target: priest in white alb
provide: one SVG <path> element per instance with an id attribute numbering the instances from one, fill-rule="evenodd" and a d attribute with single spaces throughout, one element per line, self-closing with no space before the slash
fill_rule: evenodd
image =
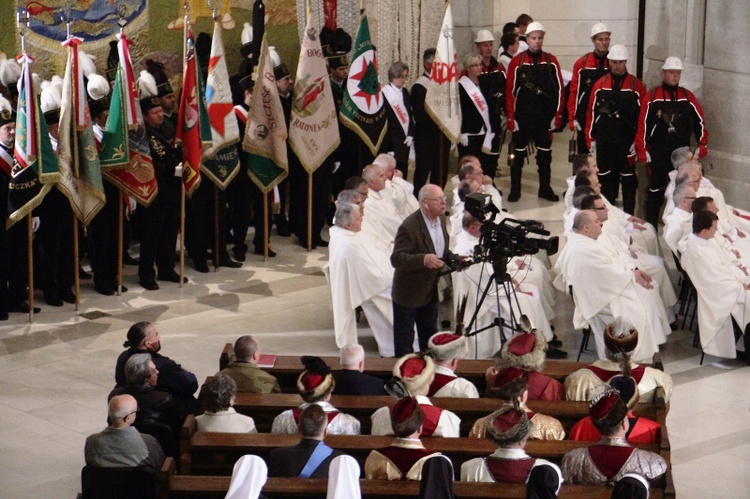
<path id="1" fill-rule="evenodd" d="M 369 215 L 377 219 L 394 239 L 399 227 L 405 218 L 395 204 L 392 197 L 389 192 L 385 190 L 386 186 L 386 176 L 383 168 L 376 165 L 367 165 L 363 171 L 363 178 L 367 183 L 368 191 L 368 195 L 365 201 L 365 206 Z"/>

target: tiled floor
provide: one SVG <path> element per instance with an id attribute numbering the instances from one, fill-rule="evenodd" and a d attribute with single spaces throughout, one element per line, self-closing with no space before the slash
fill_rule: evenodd
<path id="1" fill-rule="evenodd" d="M 218 273 L 200 274 L 187 270 L 190 281 L 183 289 L 164 283 L 160 291 L 146 292 L 136 284 L 133 267 L 126 267 L 126 285 L 131 289 L 121 297 L 102 297 L 94 292 L 91 282 L 84 281 L 80 313 L 103 311 L 107 316 L 93 320 L 82 318 L 68 306 L 58 309 L 45 306 L 31 326 L 23 315 L 14 314 L 0 329 L 0 498 L 74 498 L 80 487 L 79 475 L 83 462 L 84 437 L 105 427 L 106 397 L 113 384 L 114 364 L 129 326 L 140 319 L 156 322 L 163 338 L 163 352 L 203 378 L 216 372 L 221 345 L 249 332 L 259 337 L 264 352 L 283 354 L 335 354 L 329 290 L 321 270 L 328 256 L 324 248 L 308 253 L 288 240 L 273 236 L 273 247 L 280 255 L 266 263 L 252 254 L 241 270 L 220 269 Z M 736 361 L 710 365 L 718 359 L 709 358 L 699 367 L 699 352 L 691 347 L 692 333 L 676 330 L 663 350 L 666 369 L 673 377 L 676 385 L 668 421 L 677 494 L 682 498 L 746 498 L 750 489 L 750 387 L 747 367 Z M 542 220 L 553 233 L 561 232 L 561 205 L 536 200 L 536 169 L 527 167 L 522 200 L 508 207 L 521 217 Z M 568 352 L 577 350 L 579 336 L 570 330 L 571 302 L 560 294 L 555 324 Z M 553 182 L 561 192 L 570 166 L 563 161 L 567 137 L 556 137 Z M 370 354 L 375 355 L 375 342 L 364 327 L 361 340 Z M 508 178 L 503 177 L 499 183 L 507 194 Z"/>

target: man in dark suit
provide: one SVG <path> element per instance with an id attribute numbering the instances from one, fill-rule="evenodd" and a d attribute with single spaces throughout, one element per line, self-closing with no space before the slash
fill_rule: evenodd
<path id="1" fill-rule="evenodd" d="M 277 477 L 328 478 L 329 465 L 333 459 L 344 454 L 327 446 L 323 441 L 327 432 L 328 417 L 323 408 L 316 404 L 311 404 L 302 411 L 298 428 L 302 439 L 297 445 L 272 450 L 269 455 L 268 464 L 268 476 Z"/>
<path id="2" fill-rule="evenodd" d="M 334 395 L 388 395 L 384 387 L 384 380 L 364 373 L 364 362 L 365 358 L 363 346 L 357 344 L 346 344 L 340 350 L 340 358 L 341 370 L 332 372 L 335 382 Z"/>
<path id="3" fill-rule="evenodd" d="M 392 290 L 394 317 L 394 334 L 395 356 L 400 357 L 411 352 L 414 336 L 414 326 L 416 322 L 420 350 L 427 350 L 429 338 L 437 332 L 437 323 L 439 306 L 437 285 L 438 281 L 438 272 L 444 265 L 443 259 L 449 255 L 449 238 L 443 218 L 446 207 L 446 201 L 441 187 L 427 183 L 419 192 L 420 210 L 407 217 L 398 229 L 391 258 L 391 264 L 395 269 Z"/>

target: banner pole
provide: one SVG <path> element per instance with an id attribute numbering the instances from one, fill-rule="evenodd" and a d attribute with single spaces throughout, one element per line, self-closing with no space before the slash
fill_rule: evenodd
<path id="1" fill-rule="evenodd" d="M 184 182 L 181 182 L 180 214 L 180 252 L 179 257 L 180 279 L 179 287 L 183 288 L 184 274 L 185 246 L 185 189 Z"/>
<path id="2" fill-rule="evenodd" d="M 74 212 L 72 213 L 73 233 L 73 240 L 74 244 L 73 251 L 74 281 L 75 297 L 75 310 L 78 311 L 80 303 L 79 294 L 80 294 L 79 253 L 78 228 L 77 219 Z"/>
<path id="3" fill-rule="evenodd" d="M 119 200 L 118 205 L 118 213 L 117 254 L 117 296 L 120 296 L 122 291 L 123 265 L 123 260 L 124 228 L 124 216 L 123 193 L 121 189 L 118 189 L 118 196 Z"/>
<path id="4" fill-rule="evenodd" d="M 215 183 L 213 187 L 214 189 L 214 253 L 213 257 L 214 263 L 214 272 L 218 271 L 220 261 L 219 250 L 220 250 L 219 245 L 219 206 L 220 208 L 219 199 L 219 191 L 218 187 Z"/>
<path id="5" fill-rule="evenodd" d="M 33 235 L 33 222 L 32 215 L 30 212 L 27 216 L 27 256 L 28 258 L 27 262 L 28 282 L 28 300 L 29 306 L 28 319 L 29 323 L 34 323 L 34 286 L 33 263 L 33 247 L 32 243 Z"/>
<path id="6" fill-rule="evenodd" d="M 313 182 L 313 174 L 308 171 L 308 184 L 307 207 L 307 250 L 309 253 L 312 249 L 312 204 Z"/>
<path id="7" fill-rule="evenodd" d="M 263 193 L 263 221 L 264 241 L 263 245 L 264 251 L 264 261 L 268 261 L 269 244 L 268 240 L 269 240 L 268 205 L 268 193 Z"/>

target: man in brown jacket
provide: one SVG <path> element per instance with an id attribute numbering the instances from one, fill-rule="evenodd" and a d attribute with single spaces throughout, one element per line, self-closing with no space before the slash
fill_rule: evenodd
<path id="1" fill-rule="evenodd" d="M 235 343 L 234 348 L 235 359 L 222 370 L 218 373 L 230 376 L 236 383 L 238 392 L 261 393 L 280 393 L 281 391 L 278 383 L 275 377 L 262 370 L 257 364 L 260 358 L 260 352 L 258 342 L 254 337 L 248 335 L 240 337 Z"/>

